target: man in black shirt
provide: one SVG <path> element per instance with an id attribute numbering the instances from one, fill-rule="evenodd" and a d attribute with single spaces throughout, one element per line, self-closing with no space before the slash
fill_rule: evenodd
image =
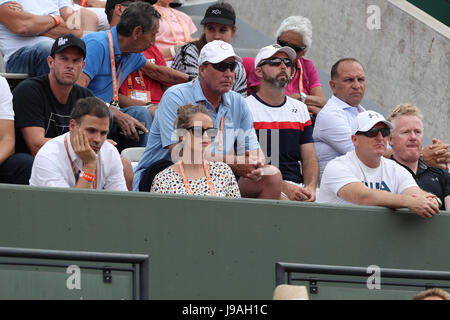
<path id="1" fill-rule="evenodd" d="M 85 64 L 84 59 L 86 55 L 86 46 L 82 40 L 71 34 L 66 34 L 56 39 L 52 47 L 51 54 L 47 59 L 50 70 L 49 74 L 27 79 L 20 83 L 13 91 L 13 104 L 16 117 L 15 121 L 16 133 L 16 152 L 29 152 L 34 156 L 46 141 L 69 131 L 70 115 L 73 107 L 78 99 L 93 96 L 90 90 L 76 84 Z"/>
<path id="2" fill-rule="evenodd" d="M 422 148 L 423 132 L 422 116 L 420 110 L 415 106 L 411 104 L 400 104 L 389 115 L 388 120 L 394 125 L 394 129 L 391 133 L 390 144 L 392 148 L 393 154 L 391 158 L 407 169 L 413 176 L 420 188 L 436 195 L 440 203 L 440 210 L 450 210 L 450 173 L 444 169 L 428 166 L 420 157 Z"/>

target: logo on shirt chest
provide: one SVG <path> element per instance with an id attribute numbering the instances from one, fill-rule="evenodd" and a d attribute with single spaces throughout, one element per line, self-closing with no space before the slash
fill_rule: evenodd
<path id="1" fill-rule="evenodd" d="M 293 113 L 298 113 L 298 109 L 296 108 L 295 108 L 290 111 Z"/>
<path id="2" fill-rule="evenodd" d="M 380 182 L 375 182 L 377 183 L 370 182 L 368 183 L 363 181 L 363 182 L 367 187 L 371 189 L 375 189 L 384 191 L 391 192 L 390 188 L 387 185 L 383 180 L 380 184 Z"/>

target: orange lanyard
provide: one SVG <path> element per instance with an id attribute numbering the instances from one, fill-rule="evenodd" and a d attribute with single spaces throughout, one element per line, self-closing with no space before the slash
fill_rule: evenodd
<path id="1" fill-rule="evenodd" d="M 67 139 L 67 135 L 64 140 L 64 142 L 67 154 L 68 157 L 72 168 L 76 183 L 78 177 L 76 168 L 72 159 L 70 155 Z M 95 174 L 93 184 L 93 188 L 96 189 L 97 189 L 97 166 L 96 164 Z"/>
<path id="2" fill-rule="evenodd" d="M 113 88 L 114 95 L 113 100 L 118 103 L 119 101 L 119 95 L 118 97 L 119 91 L 119 87 L 118 83 L 120 83 L 123 68 L 123 64 L 122 62 L 121 67 L 119 73 L 119 77 L 117 81 L 116 74 L 116 70 L 114 52 L 114 47 L 112 35 L 110 30 L 106 33 L 108 34 L 109 44 L 110 53 L 111 65 Z"/>
<path id="3" fill-rule="evenodd" d="M 144 91 L 146 89 L 146 85 L 145 84 L 143 75 L 141 70 L 139 68 L 138 72 L 140 81 L 139 79 L 140 84 Z M 128 85 L 129 89 L 132 89 L 132 78 L 130 74 L 127 79 L 128 81 Z"/>
<path id="4" fill-rule="evenodd" d="M 298 68 L 300 73 L 299 80 L 299 93 L 303 92 L 303 70 L 302 65 L 300 59 L 298 61 Z"/>
<path id="5" fill-rule="evenodd" d="M 179 40 L 171 23 L 167 17 L 157 5 L 154 5 L 154 7 L 163 18 L 165 20 L 169 27 L 175 42 L 177 46 L 181 46 L 182 44 Z M 176 18 L 183 31 L 185 40 L 185 42 L 189 42 L 190 40 L 189 36 L 184 25 L 180 19 L 172 8 L 169 8 L 171 12 Z"/>
<path id="6" fill-rule="evenodd" d="M 204 160 L 203 163 L 203 167 L 205 175 L 207 179 L 210 191 L 210 195 L 212 196 L 216 196 L 216 194 L 212 180 L 209 171 L 208 166 Z M 182 178 L 188 194 L 193 194 L 188 181 L 185 174 L 184 169 L 183 163 L 181 160 L 179 163 L 179 168 L 180 174 Z"/>

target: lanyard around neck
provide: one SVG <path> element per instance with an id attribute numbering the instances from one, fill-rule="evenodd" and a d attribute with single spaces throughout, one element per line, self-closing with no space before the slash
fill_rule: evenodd
<path id="1" fill-rule="evenodd" d="M 170 29 L 172 35 L 177 46 L 181 46 L 182 44 L 179 40 L 171 23 L 167 17 L 161 9 L 156 5 L 154 5 L 154 7 L 166 22 L 168 25 Z M 185 40 L 186 43 L 190 41 L 190 39 L 186 29 L 184 25 L 180 19 L 172 8 L 168 8 L 171 12 L 176 18 L 183 31 L 184 36 Z"/>
<path id="2" fill-rule="evenodd" d="M 203 161 L 203 167 L 205 175 L 207 179 L 210 191 L 210 195 L 212 196 L 216 196 L 216 194 L 212 180 L 209 171 L 208 165 L 207 165 L 206 161 Z M 188 194 L 193 194 L 192 190 L 191 189 L 187 178 L 185 174 L 184 168 L 182 160 L 179 163 L 179 171 Z"/>
<path id="3" fill-rule="evenodd" d="M 110 29 L 107 33 L 108 35 L 111 64 L 111 68 L 113 87 L 113 100 L 118 103 L 119 101 L 119 95 L 118 97 L 119 91 L 119 85 L 121 78 L 123 67 L 123 62 L 121 65 L 119 73 L 119 77 L 117 81 L 116 74 L 116 69 L 114 53 L 114 48 L 113 39 Z"/>
<path id="4" fill-rule="evenodd" d="M 141 70 L 139 68 L 138 72 L 140 85 L 144 91 L 146 88 L 146 87 L 143 75 Z M 132 79 L 131 75 L 128 75 L 127 82 L 128 80 L 128 85 L 129 89 L 132 89 Z"/>
<path id="5" fill-rule="evenodd" d="M 77 182 L 78 176 L 76 168 L 74 163 L 71 158 L 68 145 L 67 136 L 65 136 L 64 141 L 66 152 L 72 168 L 75 179 L 75 182 Z M 93 188 L 96 189 L 97 189 L 97 163 L 96 165 L 95 174 L 93 184 Z"/>

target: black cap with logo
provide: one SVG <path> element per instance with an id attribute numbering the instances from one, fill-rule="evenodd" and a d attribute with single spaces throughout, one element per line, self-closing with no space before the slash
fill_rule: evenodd
<path id="1" fill-rule="evenodd" d="M 84 59 L 86 56 L 86 47 L 85 42 L 81 39 L 72 34 L 66 34 L 57 38 L 52 46 L 50 55 L 53 56 L 57 53 L 58 53 L 69 47 L 75 47 L 81 50 Z"/>
<path id="2" fill-rule="evenodd" d="M 216 23 L 226 25 L 234 25 L 235 23 L 236 17 L 234 13 L 222 7 L 218 7 L 218 6 L 213 5 L 209 7 L 208 8 L 202 21 L 201 20 L 201 25 L 204 25 L 210 23 Z"/>

